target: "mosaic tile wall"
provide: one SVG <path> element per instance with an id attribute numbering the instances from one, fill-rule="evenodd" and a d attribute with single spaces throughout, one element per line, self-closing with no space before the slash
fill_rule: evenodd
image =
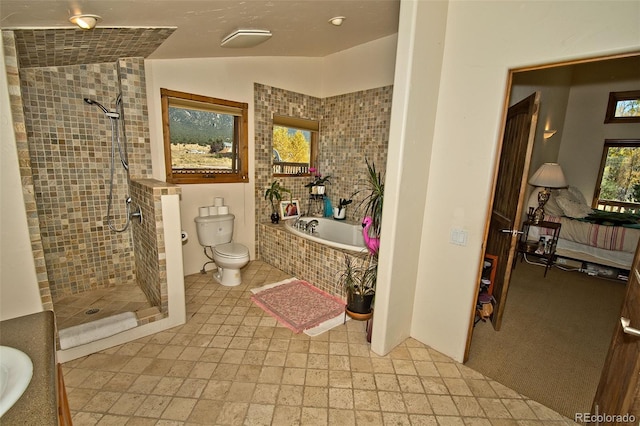
<path id="1" fill-rule="evenodd" d="M 130 232 L 114 233 L 107 229 L 108 196 L 110 189 L 110 159 L 113 122 L 96 106 L 85 103 L 82 98 L 89 98 L 101 103 L 108 109 L 114 109 L 120 81 L 124 82 L 123 91 L 124 121 L 126 126 L 131 177 L 145 178 L 151 174 L 146 110 L 141 107 L 140 95 L 134 93 L 134 88 L 144 88 L 144 71 L 142 58 L 129 58 L 118 63 L 20 69 L 20 76 L 31 165 L 50 289 L 52 296 L 75 293 L 95 288 L 135 282 L 135 268 L 131 236 Z M 128 194 L 125 172 L 117 158 L 114 165 L 113 201 L 111 210 L 114 227 L 121 228 L 125 222 L 125 199 Z"/>
<path id="2" fill-rule="evenodd" d="M 21 95 L 17 54 L 13 31 L 3 31 L 3 47 L 7 77 L 9 97 L 12 113 L 16 146 L 23 189 L 22 193 L 25 205 L 27 221 L 36 271 L 36 275 L 42 304 L 44 310 L 53 310 L 53 306 L 45 260 L 36 204 L 33 177 L 31 169 L 26 128 L 26 119 L 23 111 L 23 100 Z"/>
<path id="3" fill-rule="evenodd" d="M 261 223 L 259 227 L 259 243 L 263 261 L 298 278 L 311 283 L 316 287 L 330 294 L 341 298 L 346 301 L 346 295 L 343 288 L 337 283 L 345 263 L 345 254 L 355 259 L 365 256 L 347 251 L 333 248 L 304 238 L 287 231 L 282 223 L 275 225 L 268 223 Z"/>
<path id="4" fill-rule="evenodd" d="M 164 224 L 162 214 L 162 195 L 181 194 L 181 187 L 151 179 L 141 179 L 131 182 L 131 195 L 141 209 L 143 220 L 141 224 L 135 219 L 132 226 L 136 269 L 138 284 L 151 304 L 158 307 L 163 314 L 168 313 L 168 300 L 166 262 L 166 251 L 164 237 Z"/>
<path id="5" fill-rule="evenodd" d="M 110 63 L 124 57 L 146 57 L 152 53 L 174 32 L 176 28 L 97 28 L 87 31 L 78 28 L 62 29 L 18 29 L 13 31 L 18 52 L 18 61 L 20 68 L 75 65 L 95 63 Z"/>
<path id="6" fill-rule="evenodd" d="M 254 87 L 256 196 L 256 229 L 262 221 L 269 223 L 270 205 L 264 198 L 264 190 L 274 179 L 271 172 L 272 152 L 272 115 L 276 114 L 309 119 L 320 120 L 319 171 L 323 176 L 331 175 L 330 183 L 327 187 L 326 192 L 333 206 L 337 206 L 340 198 L 353 198 L 353 202 L 347 209 L 347 219 L 360 220 L 363 214 L 355 209 L 363 195 L 351 196 L 364 187 L 367 173 L 365 159 L 375 163 L 376 169 L 384 173 L 386 163 L 392 96 L 392 86 L 362 91 L 321 99 L 255 83 Z M 291 190 L 293 198 L 299 198 L 303 212 L 308 210 L 308 189 L 303 186 L 310 181 L 310 177 L 284 177 L 279 179 L 282 185 Z M 256 235 L 259 240 L 260 234 L 257 228 Z M 260 250 L 258 257 L 263 256 Z"/>

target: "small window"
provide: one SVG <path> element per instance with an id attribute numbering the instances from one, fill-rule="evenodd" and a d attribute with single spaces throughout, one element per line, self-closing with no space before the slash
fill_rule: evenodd
<path id="1" fill-rule="evenodd" d="M 628 91 L 624 92 L 610 92 L 605 121 L 605 123 L 635 123 L 640 122 L 640 91 Z"/>
<path id="2" fill-rule="evenodd" d="M 317 143 L 319 128 L 319 124 L 317 121 L 283 116 L 274 116 L 273 121 L 273 133 L 272 137 L 273 145 L 273 160 L 272 167 L 274 176 L 301 176 L 309 174 L 309 168 L 315 166 L 316 161 Z"/>
<path id="3" fill-rule="evenodd" d="M 606 140 L 605 142 L 598 180 L 599 184 L 596 189 L 594 207 L 602 210 L 637 213 L 640 209 L 640 140 Z"/>
<path id="4" fill-rule="evenodd" d="M 161 89 L 166 174 L 167 182 L 179 184 L 194 183 L 219 183 L 248 182 L 248 104 L 169 90 Z"/>

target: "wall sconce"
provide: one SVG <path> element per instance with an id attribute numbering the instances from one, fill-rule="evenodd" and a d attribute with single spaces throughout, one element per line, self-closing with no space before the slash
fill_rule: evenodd
<path id="1" fill-rule="evenodd" d="M 331 18 L 328 22 L 335 26 L 341 26 L 346 18 L 347 17 L 341 16 L 338 16 Z"/>
<path id="2" fill-rule="evenodd" d="M 561 188 L 567 186 L 566 180 L 560 165 L 556 163 L 543 163 L 540 167 L 529 180 L 529 184 L 538 187 L 544 187 L 538 194 L 538 206 L 533 213 L 533 223 L 536 224 L 544 220 L 544 206 L 548 200 L 551 194 L 550 188 Z"/>
<path id="3" fill-rule="evenodd" d="M 545 130 L 543 133 L 543 135 L 544 139 L 548 139 L 552 137 L 552 136 L 556 134 L 557 130 Z"/>
<path id="4" fill-rule="evenodd" d="M 92 30 L 96 25 L 98 21 L 102 19 L 99 15 L 83 14 L 79 14 L 71 17 L 69 19 L 70 22 L 85 30 Z"/>

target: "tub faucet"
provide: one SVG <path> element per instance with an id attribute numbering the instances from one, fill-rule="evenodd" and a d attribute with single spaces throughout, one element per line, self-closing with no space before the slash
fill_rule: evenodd
<path id="1" fill-rule="evenodd" d="M 306 224 L 306 228 L 305 228 L 309 233 L 313 233 L 315 232 L 315 228 L 318 224 L 319 223 L 317 219 L 316 221 L 315 219 L 310 221 Z"/>

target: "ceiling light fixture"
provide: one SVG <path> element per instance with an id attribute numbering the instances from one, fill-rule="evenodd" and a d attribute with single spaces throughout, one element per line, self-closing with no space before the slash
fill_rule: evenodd
<path id="1" fill-rule="evenodd" d="M 341 16 L 330 18 L 328 22 L 335 26 L 341 26 L 346 18 L 347 17 Z"/>
<path id="2" fill-rule="evenodd" d="M 93 29 L 96 25 L 98 21 L 102 19 L 99 15 L 85 14 L 79 14 L 71 17 L 69 19 L 70 22 L 85 30 L 89 30 Z"/>
<path id="3" fill-rule="evenodd" d="M 221 43 L 221 47 L 236 48 L 246 48 L 253 47 L 268 40 L 273 34 L 267 30 L 243 29 L 239 29 L 226 36 Z"/>

